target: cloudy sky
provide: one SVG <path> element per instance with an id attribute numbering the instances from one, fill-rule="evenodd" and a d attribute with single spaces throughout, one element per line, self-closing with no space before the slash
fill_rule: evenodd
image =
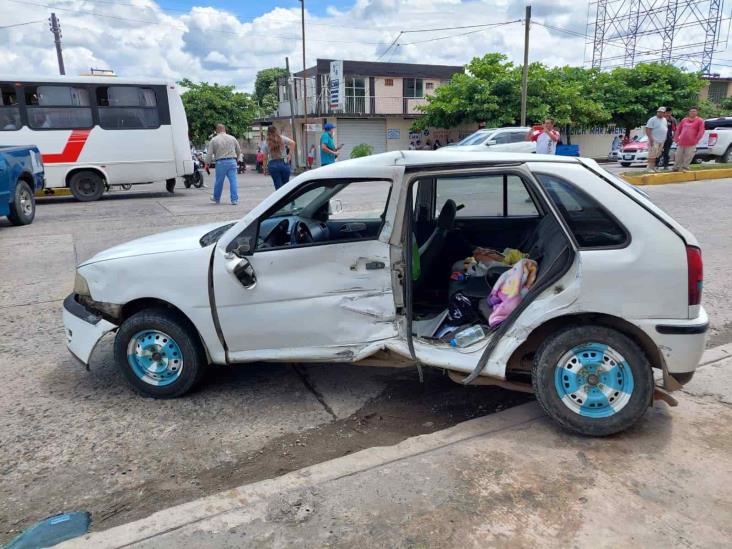
<path id="1" fill-rule="evenodd" d="M 52 37 L 46 19 L 53 10 L 61 20 L 66 74 L 77 74 L 90 68 L 112 68 L 119 76 L 182 78 L 230 84 L 242 90 L 251 90 L 257 69 L 283 65 L 287 55 L 296 70 L 302 69 L 299 0 L 0 0 L 0 74 L 57 74 L 57 66 Z M 498 50 L 520 64 L 522 58 L 523 26 L 514 20 L 522 18 L 526 0 L 306 0 L 306 35 L 308 64 L 319 58 L 395 61 L 463 65 L 473 57 Z M 533 16 L 537 24 L 531 28 L 531 60 L 540 60 L 550 65 L 583 64 L 585 57 L 584 36 L 586 31 L 587 7 L 586 0 L 532 0 Z M 732 53 L 721 52 L 714 70 L 725 75 L 732 71 Z M 491 27 L 454 29 L 448 27 L 480 25 L 497 24 Z M 612 51 L 623 54 L 617 45 Z"/>

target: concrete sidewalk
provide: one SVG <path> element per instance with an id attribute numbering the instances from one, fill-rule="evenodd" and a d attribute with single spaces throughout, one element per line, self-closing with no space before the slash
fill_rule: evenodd
<path id="1" fill-rule="evenodd" d="M 375 448 L 169 509 L 142 520 L 66 542 L 65 547 L 325 547 L 547 547 L 551 546 L 596 547 L 705 547 L 730 545 L 732 530 L 732 358 L 722 358 L 705 366 L 678 396 L 679 406 L 672 409 L 658 402 L 635 429 L 607 439 L 580 438 L 561 432 L 533 403 L 471 421 L 443 431 L 410 439 L 394 447 Z"/>

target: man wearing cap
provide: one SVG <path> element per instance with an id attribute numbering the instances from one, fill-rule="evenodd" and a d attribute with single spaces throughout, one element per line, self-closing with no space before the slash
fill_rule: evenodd
<path id="1" fill-rule="evenodd" d="M 336 147 L 333 138 L 333 131 L 336 126 L 330 123 L 326 123 L 324 126 L 324 131 L 320 139 L 320 145 L 321 167 L 335 162 L 341 147 Z"/>
<path id="2" fill-rule="evenodd" d="M 658 171 L 656 165 L 657 159 L 662 155 L 665 140 L 666 140 L 668 128 L 668 122 L 665 114 L 667 109 L 664 107 L 659 107 L 655 116 L 649 119 L 645 127 L 646 134 L 648 138 L 648 168 L 653 171 Z"/>

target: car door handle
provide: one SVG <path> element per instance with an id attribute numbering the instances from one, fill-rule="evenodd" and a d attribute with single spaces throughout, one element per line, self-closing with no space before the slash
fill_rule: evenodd
<path id="1" fill-rule="evenodd" d="M 385 263 L 381 261 L 370 261 L 365 264 L 366 271 L 367 270 L 375 270 L 384 269 L 385 267 Z"/>

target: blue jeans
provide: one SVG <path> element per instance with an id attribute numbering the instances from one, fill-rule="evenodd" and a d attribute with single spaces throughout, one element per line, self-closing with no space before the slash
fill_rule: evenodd
<path id="1" fill-rule="evenodd" d="M 220 201 L 221 196 L 223 189 L 224 179 L 228 177 L 230 190 L 230 197 L 232 202 L 238 202 L 237 165 L 236 159 L 230 158 L 220 160 L 217 160 L 215 164 L 215 182 L 214 186 L 213 197 L 216 202 Z"/>
<path id="2" fill-rule="evenodd" d="M 275 189 L 278 189 L 289 181 L 290 175 L 290 167 L 283 159 L 276 159 L 274 160 L 270 160 L 268 164 L 268 170 L 273 180 Z"/>

